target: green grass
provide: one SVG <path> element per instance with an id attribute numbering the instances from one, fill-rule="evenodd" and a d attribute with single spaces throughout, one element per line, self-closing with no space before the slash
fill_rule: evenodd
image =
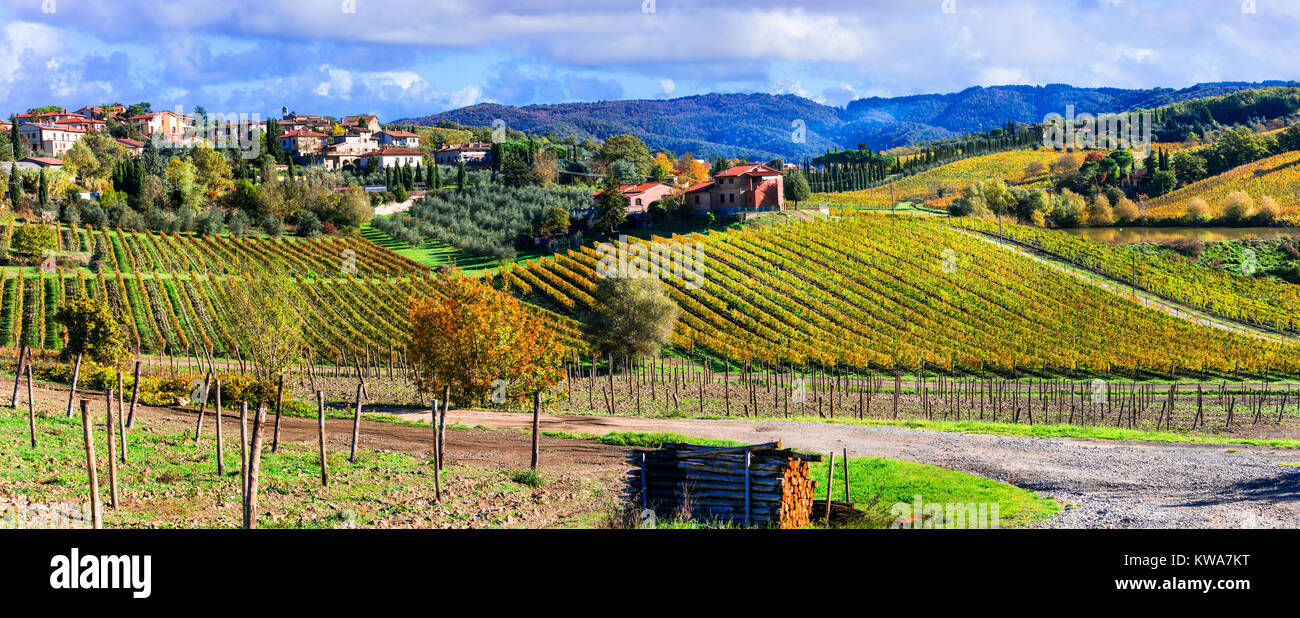
<path id="1" fill-rule="evenodd" d="M 429 240 L 416 247 L 396 240 L 370 225 L 364 225 L 360 231 L 362 237 L 384 248 L 424 265 L 434 268 L 445 265 L 455 265 L 467 274 L 476 276 L 497 268 L 502 264 L 501 260 L 492 257 L 476 255 L 435 240 Z M 552 254 L 535 250 L 524 250 L 519 252 L 513 263 L 524 263 Z"/>
<path id="2" fill-rule="evenodd" d="M 320 487 L 319 457 L 315 445 L 281 444 L 278 453 L 270 453 L 269 414 L 261 467 L 259 528 L 325 528 L 358 526 L 434 527 L 469 519 L 482 506 L 473 499 L 483 495 L 526 492 L 535 485 L 512 486 L 512 473 L 449 463 L 442 473 L 444 504 L 432 508 L 433 480 L 431 461 L 400 453 L 361 450 L 355 463 L 348 462 L 346 449 L 335 449 L 327 454 L 330 487 Z M 216 444 L 212 422 L 206 424 L 202 441 L 195 445 L 191 431 L 162 429 L 143 423 L 127 433 L 128 464 L 117 463 L 122 509 L 104 509 L 105 527 L 192 528 L 235 528 L 241 524 L 238 426 L 227 419 L 225 426 L 225 475 L 216 475 Z M 81 419 L 37 412 L 38 447 L 29 446 L 26 410 L 0 409 L 0 483 L 9 495 L 21 495 L 34 502 L 56 503 L 63 502 L 84 503 L 88 499 Z M 108 502 L 107 438 L 103 429 L 104 415 L 101 408 L 93 418 L 101 501 Z M 449 496 L 449 487 L 461 487 Z"/>
<path id="3" fill-rule="evenodd" d="M 1001 423 L 985 421 L 932 421 L 920 419 L 904 420 L 856 419 L 801 417 L 793 421 L 833 424 L 871 426 L 886 426 L 958 433 L 967 433 L 1044 438 L 1068 438 L 1121 441 L 1140 441 L 1172 443 L 1219 444 L 1262 446 L 1277 448 L 1300 448 L 1300 439 L 1271 439 L 1237 438 L 1197 434 L 1186 434 L 1162 431 L 1150 431 L 1102 426 L 1083 426 L 1064 424 L 1040 424 L 1036 425 Z M 693 418 L 716 420 L 746 420 L 742 418 L 713 415 Z M 764 418 L 759 420 L 769 421 L 781 419 Z"/>
<path id="4" fill-rule="evenodd" d="M 849 458 L 849 480 L 850 496 L 858 508 L 866 511 L 867 515 L 857 526 L 874 528 L 891 526 L 896 519 L 907 515 L 918 498 L 924 504 L 985 504 L 988 513 L 996 503 L 1001 527 L 1026 527 L 1042 522 L 1060 510 L 1060 505 L 1052 499 L 1039 496 L 1034 492 L 989 479 L 942 468 L 908 461 L 868 457 Z M 828 465 L 812 463 L 812 476 L 817 482 L 817 498 L 823 500 L 826 496 Z M 844 468 L 842 460 L 837 460 L 832 499 L 843 499 Z M 975 522 L 967 522 L 966 527 L 976 527 Z"/>

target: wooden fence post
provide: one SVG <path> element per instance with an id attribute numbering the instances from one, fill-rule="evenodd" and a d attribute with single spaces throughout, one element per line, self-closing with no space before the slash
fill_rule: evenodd
<path id="1" fill-rule="evenodd" d="M 255 417 L 252 438 L 248 467 L 247 479 L 244 485 L 244 517 L 245 529 L 256 529 L 258 479 L 260 468 L 260 456 L 262 448 L 262 436 L 266 413 L 266 404 L 261 404 Z"/>
<path id="2" fill-rule="evenodd" d="M 450 387 L 449 385 L 444 388 L 444 397 L 442 403 L 442 408 L 438 425 L 437 435 L 439 457 L 438 466 L 440 470 L 445 463 L 443 455 L 445 454 L 445 446 L 446 416 L 449 410 L 450 404 Z"/>
<path id="3" fill-rule="evenodd" d="M 29 411 L 29 428 L 31 436 L 31 445 L 34 449 L 37 445 L 35 431 L 35 424 L 34 401 L 32 390 L 32 369 L 30 363 L 25 367 L 27 382 L 27 396 Z"/>
<path id="4" fill-rule="evenodd" d="M 102 521 L 101 506 L 99 500 L 99 491 L 97 481 L 97 470 L 90 416 L 88 407 L 89 400 L 81 400 L 80 405 L 82 417 L 84 446 L 87 458 L 88 481 L 91 495 L 92 528 L 97 529 L 102 528 Z"/>
<path id="5" fill-rule="evenodd" d="M 119 435 L 121 462 L 127 464 L 127 451 L 125 425 L 124 394 L 124 386 L 122 373 L 119 368 L 117 372 L 118 383 L 117 386 L 117 420 Z"/>
<path id="6" fill-rule="evenodd" d="M 533 396 L 532 440 L 531 447 L 531 470 L 536 471 L 538 467 L 539 451 L 539 421 L 541 406 L 540 391 L 536 391 Z"/>
<path id="7" fill-rule="evenodd" d="M 133 391 L 130 408 L 126 423 L 128 428 L 133 427 L 135 412 L 139 397 L 141 374 L 141 364 L 138 359 L 134 365 L 134 378 Z"/>
<path id="8" fill-rule="evenodd" d="M 248 446 L 247 423 L 247 402 L 242 400 L 240 411 L 240 449 L 241 471 L 241 489 L 246 495 L 247 487 L 249 480 L 249 459 Z"/>
<path id="9" fill-rule="evenodd" d="M 106 397 L 107 408 L 106 425 L 107 447 L 107 457 L 110 482 L 110 506 L 114 509 L 118 509 L 118 498 L 113 418 L 112 402 L 114 393 L 110 387 Z"/>
<path id="10" fill-rule="evenodd" d="M 834 478 L 835 455 L 833 451 L 829 454 L 827 488 L 825 523 L 829 526 Z"/>
<path id="11" fill-rule="evenodd" d="M 325 414 L 324 395 L 323 391 L 317 391 L 318 407 L 318 437 L 322 486 L 328 486 L 328 476 L 326 454 L 325 429 Z"/>
<path id="12" fill-rule="evenodd" d="M 19 393 L 19 387 L 24 369 L 27 364 L 28 345 L 25 344 L 21 347 L 16 372 L 15 382 L 12 395 L 10 407 L 16 409 Z"/>
<path id="13" fill-rule="evenodd" d="M 355 463 L 359 438 L 359 425 L 362 408 L 362 396 L 364 384 L 359 383 L 357 387 L 354 420 L 352 431 L 352 437 L 349 461 Z"/>
<path id="14" fill-rule="evenodd" d="M 272 454 L 278 451 L 278 440 L 280 432 L 280 425 L 284 386 L 284 377 L 281 373 L 278 383 L 276 413 L 273 433 Z M 312 382 L 313 390 L 315 387 L 315 381 L 313 376 Z"/>
<path id="15" fill-rule="evenodd" d="M 224 438 L 222 418 L 218 408 L 218 412 L 215 418 L 216 430 L 216 450 L 217 472 L 219 478 L 224 477 Z"/>
<path id="16" fill-rule="evenodd" d="M 440 487 L 440 471 L 442 464 L 442 459 L 441 442 L 438 429 L 438 423 L 437 419 L 439 410 L 439 406 L 437 400 L 432 401 L 431 420 L 430 424 L 434 434 L 433 442 L 434 462 L 435 498 L 435 502 L 440 502 L 441 498 Z"/>
<path id="17" fill-rule="evenodd" d="M 203 420 L 209 394 L 209 388 L 213 374 L 210 369 L 205 377 L 201 393 L 202 400 L 200 404 L 200 408 L 196 422 L 195 435 L 196 444 L 199 439 Z"/>
<path id="18" fill-rule="evenodd" d="M 67 407 L 66 416 L 70 418 L 72 415 L 72 409 L 76 391 L 82 357 L 82 355 L 78 354 L 75 361 L 74 370 Z"/>

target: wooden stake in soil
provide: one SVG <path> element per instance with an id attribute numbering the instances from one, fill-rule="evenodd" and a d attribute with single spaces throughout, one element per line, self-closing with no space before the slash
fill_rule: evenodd
<path id="1" fill-rule="evenodd" d="M 849 480 L 849 459 L 847 455 L 847 448 L 843 448 L 844 485 L 845 503 L 851 503 Z"/>
<path id="2" fill-rule="evenodd" d="M 440 502 L 441 498 L 440 487 L 440 470 L 442 466 L 442 455 L 441 442 L 438 427 L 438 402 L 435 400 L 432 405 L 431 416 L 431 427 L 434 432 L 433 446 L 434 458 L 435 502 Z"/>
<path id="3" fill-rule="evenodd" d="M 35 433 L 35 424 L 34 401 L 32 391 L 32 369 L 29 363 L 25 368 L 27 383 L 27 396 L 29 411 L 29 426 L 31 441 L 31 445 L 34 449 L 37 445 Z"/>
<path id="4" fill-rule="evenodd" d="M 124 392 L 123 377 L 120 368 L 117 372 L 118 383 L 117 388 L 117 412 L 121 462 L 127 464 L 127 451 L 125 431 Z"/>
<path id="5" fill-rule="evenodd" d="M 826 514 L 825 523 L 829 525 L 834 479 L 835 455 L 832 450 L 830 454 L 828 464 L 827 488 L 826 505 Z"/>
<path id="6" fill-rule="evenodd" d="M 244 529 L 256 529 L 258 481 L 260 466 L 260 455 L 262 448 L 262 436 L 266 413 L 266 407 L 263 403 L 259 408 L 255 418 L 246 480 L 243 485 L 244 491 Z M 246 410 L 246 401 L 243 406 Z"/>
<path id="7" fill-rule="evenodd" d="M 206 408 L 211 381 L 213 373 L 210 369 L 206 376 L 202 387 L 201 394 L 202 399 L 196 423 L 195 434 L 196 444 L 200 437 L 201 428 Z"/>
<path id="8" fill-rule="evenodd" d="M 284 377 L 282 373 L 279 378 L 278 383 L 276 407 L 276 416 L 274 426 L 273 435 L 272 454 L 278 451 L 278 441 L 280 430 L 280 422 L 282 409 L 284 386 Z M 313 390 L 315 387 L 315 381 L 313 376 L 312 382 Z"/>
<path id="9" fill-rule="evenodd" d="M 444 392 L 444 397 L 442 403 L 442 408 L 438 424 L 437 435 L 439 458 L 438 465 L 440 470 L 444 464 L 442 454 L 445 453 L 446 418 L 450 405 L 450 386 L 446 386 Z"/>
<path id="10" fill-rule="evenodd" d="M 531 470 L 536 471 L 538 466 L 539 444 L 539 421 L 541 406 L 540 391 L 534 393 L 533 400 L 532 434 L 531 449 Z"/>
<path id="11" fill-rule="evenodd" d="M 14 386 L 10 406 L 12 408 L 16 408 L 19 394 L 19 387 L 24 370 L 27 365 L 26 361 L 29 349 L 28 345 L 23 345 L 20 350 Z"/>
<path id="12" fill-rule="evenodd" d="M 97 471 L 93 437 L 89 409 L 89 401 L 82 399 L 80 403 L 82 418 L 84 444 L 87 460 L 88 483 L 90 488 L 91 497 L 92 526 L 95 530 L 102 528 L 102 518 L 97 479 Z"/>
<path id="13" fill-rule="evenodd" d="M 322 486 L 328 486 L 328 475 L 326 457 L 325 426 L 325 414 L 324 395 L 323 391 L 317 391 L 318 407 L 318 434 L 321 474 Z"/>
<path id="14" fill-rule="evenodd" d="M 133 392 L 129 412 L 126 423 L 128 428 L 133 427 L 134 417 L 135 410 L 138 402 L 140 386 L 141 363 L 137 360 L 134 365 L 134 369 Z"/>
<path id="15" fill-rule="evenodd" d="M 240 449 L 241 471 L 241 486 L 246 488 L 249 480 L 249 466 L 247 426 L 247 402 L 243 401 L 241 404 L 239 422 L 240 420 Z"/>
<path id="16" fill-rule="evenodd" d="M 72 414 L 73 402 L 75 397 L 82 358 L 82 354 L 78 354 L 75 361 L 74 370 L 67 407 L 66 416 L 71 418 Z"/>
<path id="17" fill-rule="evenodd" d="M 352 435 L 351 447 L 349 459 L 349 463 L 355 463 L 359 438 L 359 425 L 362 408 L 362 396 L 364 388 L 364 384 L 358 384 L 356 395 L 356 402 Z"/>
<path id="18" fill-rule="evenodd" d="M 110 506 L 114 509 L 118 509 L 118 497 L 116 467 L 112 404 L 113 394 L 113 390 L 110 388 L 106 398 L 107 408 L 106 425 L 107 447 L 107 455 L 110 483 Z"/>

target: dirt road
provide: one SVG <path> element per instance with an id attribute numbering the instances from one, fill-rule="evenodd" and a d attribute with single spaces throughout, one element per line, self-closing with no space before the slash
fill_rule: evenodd
<path id="1" fill-rule="evenodd" d="M 754 443 L 780 439 L 784 446 L 823 452 L 847 450 L 851 455 L 896 458 L 945 467 L 1017 485 L 1069 503 L 1070 507 L 1045 525 L 1052 528 L 1228 528 L 1267 527 L 1300 528 L 1300 467 L 1280 464 L 1300 462 L 1300 452 L 1260 447 L 1120 442 L 1030 438 L 938 432 L 907 429 L 778 421 L 723 421 L 586 416 L 544 416 L 542 430 L 599 433 L 614 431 L 674 432 L 692 436 Z M 449 413 L 448 422 L 495 428 L 521 428 L 530 426 L 530 415 L 499 412 L 460 410 Z M 429 415 L 401 414 L 410 419 Z"/>

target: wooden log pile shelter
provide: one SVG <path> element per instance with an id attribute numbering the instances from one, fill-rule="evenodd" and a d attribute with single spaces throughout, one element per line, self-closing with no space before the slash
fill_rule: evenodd
<path id="1" fill-rule="evenodd" d="M 801 528 L 809 524 L 813 509 L 815 482 L 809 476 L 809 463 L 823 460 L 821 455 L 809 455 L 782 448 L 778 442 L 723 448 L 669 443 L 659 450 L 636 452 L 627 457 L 632 468 L 627 475 L 626 496 L 631 507 L 654 512 L 656 518 L 687 517 L 698 520 L 749 526 Z"/>

